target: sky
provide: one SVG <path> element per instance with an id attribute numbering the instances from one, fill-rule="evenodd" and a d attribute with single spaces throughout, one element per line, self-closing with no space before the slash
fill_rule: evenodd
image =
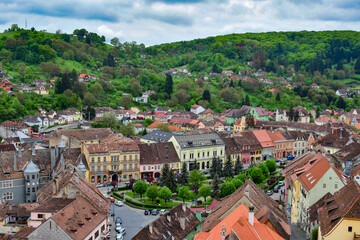
<path id="1" fill-rule="evenodd" d="M 234 33 L 282 31 L 321 30 L 360 30 L 360 0 L 182 0 L 159 0 L 155 1 L 147 0 L 47 0 L 0 0 L 0 31 L 2 32 L 13 24 L 17 24 L 24 29 L 26 20 L 28 28 L 34 27 L 38 30 L 45 30 L 49 32 L 55 32 L 60 29 L 63 33 L 72 33 L 74 29 L 85 29 L 105 36 L 108 42 L 115 37 L 119 38 L 120 42 L 135 41 L 139 44 L 143 43 L 147 46 L 170 42 L 180 41 Z"/>

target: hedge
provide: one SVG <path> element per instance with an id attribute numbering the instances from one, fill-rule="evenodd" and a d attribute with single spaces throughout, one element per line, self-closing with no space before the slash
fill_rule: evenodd
<path id="1" fill-rule="evenodd" d="M 120 187 L 119 186 L 118 191 L 122 191 L 129 190 L 126 186 L 122 186 L 124 187 Z"/>
<path id="2" fill-rule="evenodd" d="M 125 201 L 130 204 L 133 205 L 144 208 L 151 208 L 156 209 L 154 208 L 160 209 L 158 208 L 165 209 L 170 209 L 173 207 L 169 206 L 160 205 L 146 204 L 140 203 L 128 198 L 125 198 Z"/>
<path id="3" fill-rule="evenodd" d="M 118 197 L 116 198 L 124 199 L 124 197 L 120 194 L 116 192 L 113 192 L 113 196 Z"/>
<path id="4" fill-rule="evenodd" d="M 272 184 L 263 191 L 267 192 L 269 190 L 273 189 L 278 183 L 280 181 L 284 180 L 285 178 L 286 177 L 282 176 L 280 177 Z"/>
<path id="5" fill-rule="evenodd" d="M 204 208 L 209 205 L 191 205 L 190 209 L 191 208 Z"/>

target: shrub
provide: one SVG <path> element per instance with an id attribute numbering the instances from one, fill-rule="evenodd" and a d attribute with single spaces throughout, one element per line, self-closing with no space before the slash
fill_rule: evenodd
<path id="1" fill-rule="evenodd" d="M 318 238 L 318 227 L 317 227 L 313 229 L 312 234 L 312 240 L 317 240 Z"/>
<path id="2" fill-rule="evenodd" d="M 116 192 L 113 192 L 113 196 L 118 197 L 116 198 L 124 199 L 124 197 L 120 194 Z"/>
<path id="3" fill-rule="evenodd" d="M 165 208 L 170 209 L 173 207 L 169 206 L 161 205 L 160 206 L 155 204 L 144 204 L 133 200 L 128 198 L 125 198 L 125 202 L 129 203 L 129 204 L 143 208 L 143 207 L 146 208 Z"/>

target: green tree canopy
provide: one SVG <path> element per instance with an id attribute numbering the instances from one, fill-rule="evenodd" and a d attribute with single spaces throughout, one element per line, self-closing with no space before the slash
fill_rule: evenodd
<path id="1" fill-rule="evenodd" d="M 157 198 L 159 193 L 158 192 L 158 187 L 155 185 L 151 185 L 151 186 L 147 188 L 146 192 L 146 196 L 150 199 L 152 200 L 152 202 Z"/>
<path id="2" fill-rule="evenodd" d="M 166 187 L 162 187 L 159 192 L 159 197 L 162 199 L 164 199 L 166 205 L 166 202 L 172 198 L 172 194 L 171 190 L 168 187 L 164 186 Z"/>
<path id="3" fill-rule="evenodd" d="M 140 194 L 142 200 L 142 198 L 143 194 L 146 193 L 148 186 L 148 184 L 141 180 L 139 181 L 138 181 L 134 184 L 133 188 L 134 192 Z"/>
<path id="4" fill-rule="evenodd" d="M 204 202 L 206 202 L 206 198 L 211 195 L 211 188 L 210 186 L 206 186 L 204 185 L 200 187 L 199 191 L 199 195 L 204 198 Z"/>
<path id="5" fill-rule="evenodd" d="M 178 196 L 177 194 L 178 198 L 179 198 L 183 200 L 183 202 L 190 197 L 190 192 L 188 187 L 186 186 L 181 186 L 183 187 L 179 187 L 178 190 Z"/>

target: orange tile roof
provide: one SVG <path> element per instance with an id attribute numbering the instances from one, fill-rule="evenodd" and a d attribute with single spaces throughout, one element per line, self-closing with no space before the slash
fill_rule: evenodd
<path id="1" fill-rule="evenodd" d="M 360 123 L 357 124 L 353 126 L 356 127 L 354 128 L 360 129 Z"/>
<path id="2" fill-rule="evenodd" d="M 285 137 L 280 133 L 282 132 L 269 132 L 268 134 L 272 140 L 272 141 L 276 142 L 274 141 L 286 141 Z"/>
<path id="3" fill-rule="evenodd" d="M 185 132 L 178 127 L 179 126 L 173 125 L 169 125 L 169 128 L 171 132 Z"/>
<path id="4" fill-rule="evenodd" d="M 158 120 L 156 120 L 156 121 L 147 127 L 147 128 L 151 128 L 149 129 L 153 128 L 157 128 L 158 126 L 158 125 L 162 124 L 162 122 Z"/>
<path id="5" fill-rule="evenodd" d="M 260 143 L 262 147 L 274 147 L 275 145 L 273 141 L 269 135 L 266 130 L 256 130 L 258 131 L 253 131 L 253 133 L 257 139 Z"/>
<path id="6" fill-rule="evenodd" d="M 221 231 L 225 226 L 226 230 L 225 236 L 229 236 L 233 231 L 239 239 L 255 240 L 260 239 L 264 240 L 283 239 L 282 237 L 264 224 L 260 223 L 254 216 L 254 222 L 253 226 L 248 222 L 249 212 L 247 208 L 242 204 L 233 211 L 223 220 L 208 232 L 202 232 L 196 235 L 194 239 L 197 240 L 215 240 L 222 239 Z"/>

